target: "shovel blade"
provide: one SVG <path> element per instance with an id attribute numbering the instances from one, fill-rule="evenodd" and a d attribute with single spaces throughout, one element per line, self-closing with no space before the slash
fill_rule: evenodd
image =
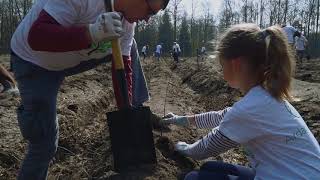
<path id="1" fill-rule="evenodd" d="M 152 123 L 150 119 L 151 112 L 149 107 L 140 107 L 138 108 L 127 108 L 112 112 L 107 113 L 108 123 L 111 141 L 111 147 L 114 159 L 114 167 L 115 171 L 119 172 L 123 172 L 128 171 L 132 167 L 138 167 L 139 165 L 152 164 L 156 164 L 156 156 L 154 143 L 152 129 Z"/>

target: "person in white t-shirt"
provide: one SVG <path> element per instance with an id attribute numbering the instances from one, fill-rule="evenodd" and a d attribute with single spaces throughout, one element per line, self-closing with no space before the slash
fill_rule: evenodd
<path id="1" fill-rule="evenodd" d="M 295 45 L 296 53 L 298 58 L 298 62 L 302 63 L 303 57 L 304 57 L 305 49 L 307 45 L 308 42 L 307 39 L 302 35 L 303 34 L 299 32 L 295 38 Z"/>
<path id="2" fill-rule="evenodd" d="M 176 42 L 174 42 L 173 45 L 172 49 L 173 53 L 172 54 L 175 62 L 178 63 L 179 63 L 179 58 L 181 51 L 179 44 Z"/>
<path id="3" fill-rule="evenodd" d="M 57 95 L 61 84 L 65 77 L 79 73 L 93 68 L 100 64 L 105 63 L 112 58 L 111 40 L 120 38 L 121 49 L 125 67 L 126 79 L 128 87 L 128 94 L 130 101 L 132 96 L 132 73 L 130 52 L 133 41 L 135 22 L 139 20 L 148 20 L 151 16 L 156 14 L 160 9 L 164 9 L 167 5 L 169 0 L 111 0 L 114 4 L 115 12 L 106 12 L 106 7 L 104 3 L 110 1 L 98 0 L 37 0 L 20 24 L 13 35 L 11 42 L 11 58 L 13 69 L 21 96 L 21 105 L 17 111 L 17 117 L 22 136 L 28 141 L 28 152 L 25 157 L 19 172 L 18 179 L 33 180 L 46 179 L 48 170 L 49 163 L 54 156 L 57 148 L 59 130 L 56 112 Z M 116 80 L 114 64 L 112 68 L 114 91 L 118 107 L 122 107 L 118 82 Z"/>
<path id="4" fill-rule="evenodd" d="M 178 152 L 194 159 L 205 159 L 212 156 L 216 156 L 234 147 L 243 146 L 250 163 L 250 168 L 227 163 L 210 161 L 201 166 L 200 171 L 193 171 L 186 175 L 185 180 L 218 179 L 263 179 L 267 180 L 284 179 L 318 179 L 320 175 L 320 149 L 319 144 L 301 116 L 289 102 L 291 98 L 290 89 L 294 64 L 285 35 L 279 26 L 273 26 L 263 30 L 254 24 L 240 24 L 232 27 L 224 34 L 217 48 L 217 56 L 223 69 L 223 77 L 231 87 L 238 89 L 243 93 L 244 97 L 232 106 L 220 111 L 213 111 L 196 115 L 186 116 L 180 116 L 169 113 L 162 122 L 166 124 L 173 124 L 183 126 L 193 125 L 199 128 L 211 129 L 210 133 L 194 143 L 179 142 L 174 146 Z"/>
<path id="5" fill-rule="evenodd" d="M 293 49 L 295 41 L 295 36 L 296 36 L 298 32 L 293 26 L 287 25 L 282 25 L 282 30 L 284 31 L 287 38 L 288 42 Z"/>
<path id="6" fill-rule="evenodd" d="M 201 55 L 203 61 L 205 59 L 206 51 L 206 50 L 205 46 L 202 46 L 201 49 Z"/>
<path id="7" fill-rule="evenodd" d="M 143 59 L 144 61 L 147 55 L 147 45 L 145 45 L 143 46 L 141 51 L 143 56 Z"/>
<path id="8" fill-rule="evenodd" d="M 156 57 L 159 62 L 160 60 L 160 59 L 162 52 L 162 46 L 163 45 L 159 44 L 156 46 L 155 57 Z"/>
<path id="9" fill-rule="evenodd" d="M 202 46 L 201 51 L 202 54 L 205 54 L 206 53 L 206 49 L 205 46 Z"/>

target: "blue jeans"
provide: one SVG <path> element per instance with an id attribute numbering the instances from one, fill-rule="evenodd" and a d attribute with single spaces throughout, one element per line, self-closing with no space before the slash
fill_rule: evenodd
<path id="1" fill-rule="evenodd" d="M 157 52 L 155 52 L 155 57 L 156 55 L 157 60 L 160 60 L 161 54 Z"/>
<path id="2" fill-rule="evenodd" d="M 255 174 L 254 170 L 243 166 L 236 165 L 224 163 L 222 162 L 210 161 L 202 165 L 199 171 L 193 171 L 189 173 L 185 176 L 184 180 L 210 180 L 214 179 L 219 180 L 253 180 L 255 176 Z"/>
<path id="3" fill-rule="evenodd" d="M 13 69 L 18 85 L 21 97 L 21 104 L 17 111 L 18 122 L 22 136 L 28 141 L 28 151 L 23 161 L 18 177 L 19 180 L 42 180 L 46 179 L 49 164 L 56 152 L 58 145 L 58 136 L 59 132 L 58 121 L 56 117 L 56 107 L 58 90 L 62 82 L 66 76 L 69 76 L 89 70 L 106 61 L 97 59 L 84 62 L 73 68 L 62 71 L 50 71 L 33 64 L 20 58 L 12 53 L 11 58 Z"/>

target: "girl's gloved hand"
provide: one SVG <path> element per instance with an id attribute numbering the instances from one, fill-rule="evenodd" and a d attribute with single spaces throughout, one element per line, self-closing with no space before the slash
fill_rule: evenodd
<path id="1" fill-rule="evenodd" d="M 164 124 L 174 124 L 180 126 L 184 126 L 186 127 L 190 125 L 190 123 L 187 117 L 188 116 L 180 116 L 176 115 L 171 112 L 169 113 L 165 116 L 164 117 L 161 122 Z"/>
<path id="2" fill-rule="evenodd" d="M 187 142 L 183 142 L 179 141 L 175 146 L 175 150 L 182 154 L 186 156 L 189 156 L 188 150 L 191 148 L 191 145 L 186 143 Z"/>

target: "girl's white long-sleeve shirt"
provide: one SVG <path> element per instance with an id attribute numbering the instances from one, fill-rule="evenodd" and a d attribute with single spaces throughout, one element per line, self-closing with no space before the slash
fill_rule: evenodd
<path id="1" fill-rule="evenodd" d="M 252 168 L 256 171 L 256 179 L 317 179 L 320 175 L 320 149 L 319 144 L 300 115 L 290 103 L 286 101 L 279 101 L 274 98 L 265 90 L 260 86 L 256 86 L 249 91 L 243 98 L 232 106 L 232 108 L 228 108 L 222 111 L 215 111 L 197 115 L 195 116 L 196 126 L 199 128 L 213 128 L 206 136 L 191 145 L 185 150 L 184 154 L 196 159 L 203 159 L 211 156 L 215 156 L 241 144 L 245 149 L 247 155 Z"/>
<path id="2" fill-rule="evenodd" d="M 207 135 L 203 137 L 199 140 L 188 147 L 183 153 L 188 156 L 192 157 L 194 159 L 204 159 L 213 156 L 213 157 L 218 155 L 232 148 L 237 146 L 238 144 L 225 136 L 221 133 L 219 129 L 219 125 L 221 122 L 226 113 L 232 109 L 230 108 L 226 108 L 226 109 L 219 111 L 213 111 L 195 115 L 195 123 L 197 128 L 206 129 L 212 129 Z"/>

